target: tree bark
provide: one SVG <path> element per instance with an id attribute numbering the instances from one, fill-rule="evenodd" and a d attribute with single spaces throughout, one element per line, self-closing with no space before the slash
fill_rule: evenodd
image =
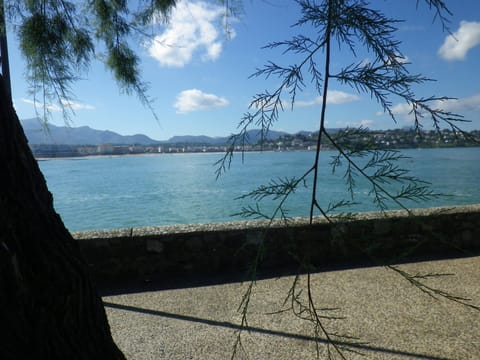
<path id="1" fill-rule="evenodd" d="M 11 102 L 8 98 L 2 77 L 0 75 L 0 329 L 0 359 L 124 359 L 123 355 L 114 343 L 103 306 L 90 278 L 87 265 L 81 255 L 79 248 L 54 209 L 52 196 L 48 189 L 44 178 L 28 146 L 27 140 Z"/>

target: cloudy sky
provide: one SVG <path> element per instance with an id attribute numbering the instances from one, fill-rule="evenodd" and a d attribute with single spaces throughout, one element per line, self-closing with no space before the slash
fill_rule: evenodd
<path id="1" fill-rule="evenodd" d="M 301 62 L 301 57 L 292 55 L 282 56 L 281 52 L 261 48 L 269 42 L 287 40 L 298 34 L 313 36 L 313 29 L 305 27 L 291 27 L 299 18 L 298 4 L 290 0 L 264 1 L 244 1 L 244 12 L 240 19 L 230 19 L 231 24 L 228 36 L 222 23 L 224 9 L 215 1 L 190 1 L 180 0 L 167 25 L 159 27 L 154 40 L 139 42 L 137 49 L 142 61 L 143 76 L 151 85 L 149 95 L 156 100 L 153 105 L 159 121 L 134 97 L 123 95 L 118 89 L 110 74 L 102 64 L 96 64 L 74 88 L 76 99 L 70 105 L 74 109 L 73 126 L 87 125 L 93 128 L 111 130 L 125 135 L 143 133 L 157 140 L 163 140 L 175 135 L 196 135 L 225 136 L 234 132 L 254 95 L 267 90 L 273 91 L 280 81 L 276 78 L 250 78 L 251 74 L 271 60 L 283 65 Z M 419 73 L 436 80 L 414 88 L 419 97 L 446 95 L 456 99 L 436 104 L 441 108 L 462 114 L 473 122 L 463 125 L 467 129 L 480 129 L 480 2 L 476 0 L 456 0 L 447 1 L 453 14 L 450 20 L 450 33 L 442 30 L 442 26 L 422 1 L 416 10 L 416 0 L 376 1 L 373 5 L 382 7 L 386 14 L 406 21 L 398 24 L 398 39 L 402 41 L 401 48 L 411 73 Z M 327 116 L 329 128 L 362 125 L 374 129 L 387 129 L 411 125 L 409 107 L 392 98 L 392 109 L 397 118 L 397 123 L 393 122 L 369 96 L 332 81 L 329 94 Z M 295 108 L 286 107 L 274 129 L 292 132 L 317 129 L 320 112 L 321 95 L 308 85 L 303 93 L 297 94 Z M 19 117 L 23 119 L 35 117 L 35 108 L 42 105 L 34 102 L 24 78 L 24 64 L 18 52 L 16 40 L 10 36 L 10 51 L 14 102 Z M 337 70 L 353 62 L 369 61 L 370 54 L 358 49 L 355 59 L 345 50 L 336 47 L 332 55 L 332 70 Z M 46 104 L 53 114 L 51 122 L 60 125 L 64 123 L 58 105 Z"/>

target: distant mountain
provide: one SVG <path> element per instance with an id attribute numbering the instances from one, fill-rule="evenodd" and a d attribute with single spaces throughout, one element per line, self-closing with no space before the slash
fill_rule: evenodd
<path id="1" fill-rule="evenodd" d="M 187 144 L 224 144 L 228 138 L 224 137 L 211 137 L 202 135 L 196 136 L 186 135 L 182 135 L 184 136 L 174 136 L 167 140 L 161 142 L 166 143 L 168 143 L 172 144 L 176 143 Z"/>
<path id="2" fill-rule="evenodd" d="M 181 136 L 175 136 L 167 140 L 161 141 L 152 139 L 145 135 L 140 134 L 125 136 L 119 134 L 108 130 L 99 130 L 93 129 L 87 126 L 78 127 L 58 126 L 51 124 L 45 125 L 37 118 L 21 120 L 21 122 L 30 144 L 35 145 L 45 144 L 78 145 L 96 145 L 108 143 L 116 145 L 130 145 L 132 144 L 145 145 L 165 143 L 172 144 L 192 144 L 215 145 L 225 144 L 229 138 L 228 136 L 224 137 L 194 136 L 189 135 Z M 261 134 L 259 130 L 248 130 L 248 139 L 251 144 L 256 144 L 260 139 Z M 274 140 L 288 133 L 271 130 L 267 135 L 267 140 Z"/>
<path id="3" fill-rule="evenodd" d="M 24 130 L 30 144 L 51 144 L 74 145 L 97 145 L 107 143 L 119 145 L 125 145 L 136 144 L 143 145 L 156 144 L 161 142 L 152 139 L 145 135 L 140 134 L 124 136 L 114 132 L 106 130 L 105 131 L 93 129 L 87 126 L 77 127 L 57 126 L 52 124 L 44 125 L 39 119 L 35 118 L 21 121 Z"/>
<path id="4" fill-rule="evenodd" d="M 164 143 L 175 143 L 196 144 L 215 145 L 226 144 L 230 137 L 219 137 L 197 136 L 190 136 L 175 136 L 165 141 L 161 141 Z M 259 140 L 260 142 L 261 134 L 260 130 L 256 129 L 251 130 L 247 131 L 248 140 L 250 144 L 256 144 Z M 271 130 L 270 130 L 266 136 L 266 140 L 274 140 L 284 135 L 286 135 L 289 133 Z"/>

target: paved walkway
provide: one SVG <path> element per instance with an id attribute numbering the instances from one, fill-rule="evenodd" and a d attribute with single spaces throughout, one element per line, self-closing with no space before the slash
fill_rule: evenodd
<path id="1" fill-rule="evenodd" d="M 480 360 L 480 312 L 443 299 L 437 301 L 415 288 L 393 271 L 376 267 L 317 273 L 312 276 L 313 294 L 319 307 L 340 308 L 332 314 L 346 317 L 339 320 L 323 320 L 324 324 L 331 333 L 348 334 L 358 337 L 360 342 L 350 338 L 339 338 L 337 343 L 356 352 L 345 352 L 346 359 L 443 359 Z M 230 359 L 241 320 L 237 308 L 249 283 L 234 282 L 226 284 L 151 291 L 103 297 L 114 338 L 128 359 L 196 359 L 221 360 Z M 312 325 L 295 317 L 291 312 L 271 313 L 282 309 L 283 301 L 292 284 L 293 276 L 258 281 L 253 289 L 248 316 L 248 330 L 240 335 L 245 352 L 239 351 L 234 359 L 315 359 L 316 353 Z M 399 267 L 413 273 L 454 273 L 457 275 L 436 279 L 427 279 L 429 284 L 473 299 L 473 304 L 480 306 L 480 256 L 462 259 L 446 260 L 407 264 Z M 320 355 L 324 360 L 327 349 L 325 337 L 321 334 Z M 299 282 L 304 285 L 305 277 Z"/>

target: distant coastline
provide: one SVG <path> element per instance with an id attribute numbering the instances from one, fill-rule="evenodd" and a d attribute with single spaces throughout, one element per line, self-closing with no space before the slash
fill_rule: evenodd
<path id="1" fill-rule="evenodd" d="M 418 133 L 411 129 L 394 129 L 396 130 L 372 131 L 365 131 L 358 133 L 354 131 L 350 134 L 339 136 L 337 142 L 346 149 L 366 147 L 370 148 L 399 150 L 404 149 L 429 148 L 480 147 L 480 130 L 463 133 L 456 133 L 450 130 L 434 131 L 424 131 Z M 225 153 L 229 146 L 225 143 L 202 143 L 176 142 L 172 143 L 133 144 L 129 145 L 123 144 L 103 143 L 98 145 L 41 144 L 31 144 L 30 147 L 35 157 L 39 160 L 43 160 L 55 158 L 85 158 L 97 156 L 119 156 L 206 153 Z M 277 133 L 275 137 L 264 140 L 261 144 L 259 142 L 235 147 L 235 151 L 276 151 L 280 152 L 299 151 L 316 151 L 317 132 L 301 132 L 296 134 L 287 134 Z M 322 144 L 322 149 L 327 150 L 335 149 L 329 142 Z M 343 130 L 338 130 L 337 135 Z"/>

